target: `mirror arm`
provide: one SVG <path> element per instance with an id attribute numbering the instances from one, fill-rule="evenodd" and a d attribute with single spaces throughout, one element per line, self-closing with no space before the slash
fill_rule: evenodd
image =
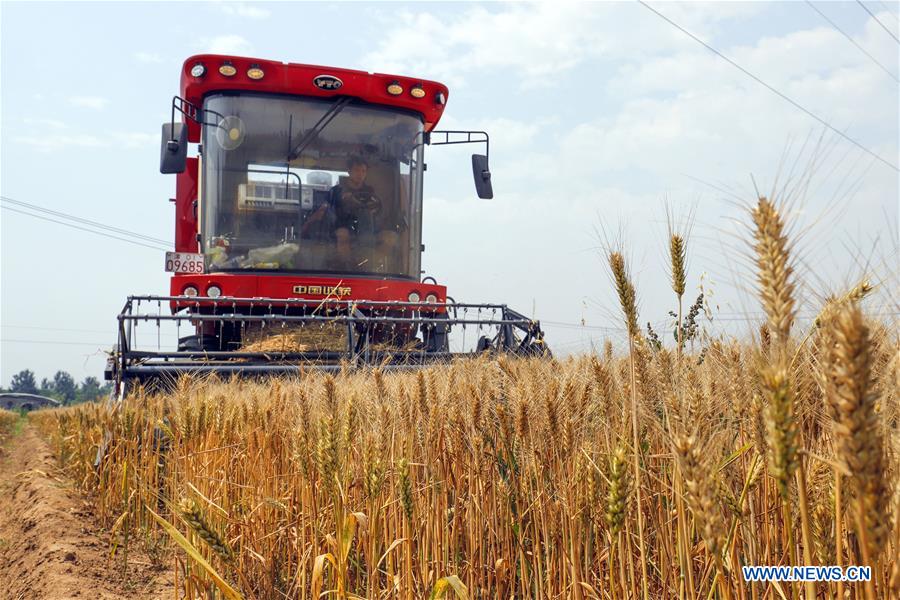
<path id="1" fill-rule="evenodd" d="M 428 145 L 450 145 L 480 143 L 485 143 L 485 156 L 489 158 L 489 134 L 484 131 L 452 130 L 439 130 L 424 133 L 423 142 Z M 451 135 L 465 135 L 466 139 L 455 140 L 451 139 Z M 432 137 L 436 135 L 444 135 L 443 140 L 434 141 Z M 473 136 L 483 136 L 483 139 L 474 139 Z"/>
<path id="2" fill-rule="evenodd" d="M 489 148 L 490 144 L 488 132 L 483 131 L 455 130 L 441 130 L 423 133 L 423 144 L 434 145 L 481 144 L 485 144 L 485 153 L 482 155 L 472 154 L 472 161 L 473 173 L 475 177 L 476 189 L 480 198 L 488 199 L 493 198 L 493 194 L 491 182 L 491 174 L 489 168 Z M 435 140 L 435 136 L 442 136 Z"/>
<path id="3" fill-rule="evenodd" d="M 171 124 L 174 131 L 175 117 L 176 111 L 183 115 L 186 119 L 194 122 L 200 125 L 214 125 L 219 126 L 215 123 L 206 121 L 205 116 L 207 113 L 218 117 L 219 122 L 225 118 L 224 115 L 210 109 L 201 109 L 189 101 L 177 95 L 173 97 L 171 109 Z"/>
<path id="4" fill-rule="evenodd" d="M 166 142 L 166 150 L 172 154 L 178 154 L 181 149 L 181 142 L 175 139 L 175 114 L 177 110 L 187 120 L 193 121 L 199 125 L 218 125 L 214 123 L 207 123 L 204 118 L 206 112 L 217 117 L 220 123 L 225 117 L 217 112 L 209 109 L 205 110 L 199 108 L 195 105 L 182 97 L 175 95 L 172 101 L 170 119 L 170 137 Z M 187 142 L 185 138 L 185 146 Z"/>

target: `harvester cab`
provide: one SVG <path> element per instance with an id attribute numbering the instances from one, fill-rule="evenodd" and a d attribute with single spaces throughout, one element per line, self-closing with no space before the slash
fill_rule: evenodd
<path id="1" fill-rule="evenodd" d="M 488 133 L 480 131 L 436 131 L 450 92 L 441 83 L 398 76 L 219 55 L 198 55 L 184 62 L 179 95 L 173 98 L 170 121 L 162 126 L 160 172 L 176 175 L 174 251 L 166 253 L 166 270 L 173 273 L 168 296 L 130 296 L 119 316 L 118 344 L 110 358 L 105 377 L 118 382 L 172 379 L 183 373 L 257 374 L 290 373 L 306 368 L 336 369 L 348 363 L 411 367 L 481 352 L 507 352 L 522 355 L 547 355 L 539 323 L 500 304 L 459 303 L 447 295 L 447 288 L 421 271 L 424 150 L 426 145 L 477 144 L 484 151 L 471 157 L 477 196 L 492 199 Z M 140 348 L 135 330 L 148 324 L 176 326 L 179 345 L 174 351 Z M 477 329 L 469 337 L 472 347 L 451 351 L 451 329 Z"/>

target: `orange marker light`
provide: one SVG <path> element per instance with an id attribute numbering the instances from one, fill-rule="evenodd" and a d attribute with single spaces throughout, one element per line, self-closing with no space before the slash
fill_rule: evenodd
<path id="1" fill-rule="evenodd" d="M 397 96 L 403 93 L 403 88 L 398 81 L 393 81 L 387 88 L 387 92 L 391 95 Z"/>
<path id="2" fill-rule="evenodd" d="M 249 68 L 247 72 L 247 76 L 251 79 L 256 80 L 261 80 L 264 76 L 264 72 L 259 66 L 254 64 Z"/>

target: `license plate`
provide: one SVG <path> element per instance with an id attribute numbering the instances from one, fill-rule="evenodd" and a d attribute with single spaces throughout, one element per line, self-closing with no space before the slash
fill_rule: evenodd
<path id="1" fill-rule="evenodd" d="M 170 252 L 166 252 L 165 267 L 165 272 L 200 274 L 204 272 L 204 254 Z"/>

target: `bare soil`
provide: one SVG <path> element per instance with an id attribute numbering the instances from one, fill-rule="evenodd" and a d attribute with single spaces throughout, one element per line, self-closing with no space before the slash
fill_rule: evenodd
<path id="1" fill-rule="evenodd" d="M 171 570 L 155 565 L 137 548 L 129 548 L 128 569 L 123 571 L 120 557 L 110 558 L 109 536 L 100 526 L 89 499 L 74 489 L 59 471 L 48 446 L 27 423 L 19 433 L 7 436 L 0 449 L 0 599 L 20 600 L 31 599 L 91 599 L 108 600 L 130 598 L 175 598 Z"/>

